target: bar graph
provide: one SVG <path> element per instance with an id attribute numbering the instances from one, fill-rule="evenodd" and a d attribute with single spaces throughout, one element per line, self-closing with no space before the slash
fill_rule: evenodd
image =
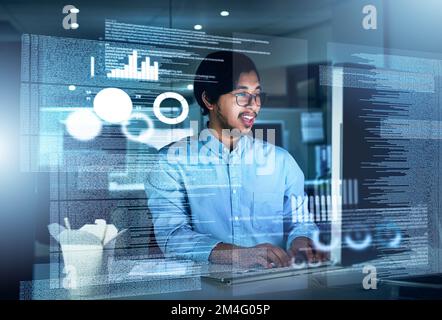
<path id="1" fill-rule="evenodd" d="M 141 61 L 141 68 L 138 68 L 138 54 L 137 50 L 133 50 L 132 54 L 128 56 L 128 64 L 124 65 L 123 69 L 113 69 L 107 73 L 107 78 L 124 79 L 144 80 L 153 81 L 158 81 L 159 77 L 159 65 L 157 61 L 153 61 L 153 67 L 151 64 L 150 57 L 145 57 L 143 61 Z"/>
<path id="2" fill-rule="evenodd" d="M 95 75 L 95 57 L 91 56 L 90 59 L 91 57 L 91 61 L 90 74 L 91 78 L 93 78 Z"/>

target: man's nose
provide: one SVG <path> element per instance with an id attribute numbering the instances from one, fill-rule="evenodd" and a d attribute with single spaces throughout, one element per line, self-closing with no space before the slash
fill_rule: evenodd
<path id="1" fill-rule="evenodd" d="M 255 110 L 259 110 L 260 106 L 258 105 L 256 101 L 256 97 L 252 97 L 249 104 L 246 107 L 251 109 L 255 111 Z"/>

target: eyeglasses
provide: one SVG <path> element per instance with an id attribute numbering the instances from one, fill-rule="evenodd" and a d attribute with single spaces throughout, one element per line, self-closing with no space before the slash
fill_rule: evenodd
<path id="1" fill-rule="evenodd" d="M 235 95 L 237 104 L 242 107 L 245 107 L 251 104 L 252 100 L 253 99 L 254 99 L 256 104 L 260 106 L 264 103 L 266 98 L 266 94 L 264 93 L 259 93 L 255 95 L 246 92 L 242 92 L 240 93 L 233 94 Z"/>

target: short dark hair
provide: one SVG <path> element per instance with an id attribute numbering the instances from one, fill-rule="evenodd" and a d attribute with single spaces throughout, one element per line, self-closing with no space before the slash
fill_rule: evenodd
<path id="1" fill-rule="evenodd" d="M 194 85 L 194 95 L 201 108 L 204 115 L 208 114 L 208 110 L 202 99 L 203 92 L 206 92 L 206 96 L 209 102 L 213 103 L 217 102 L 220 96 L 234 90 L 241 74 L 255 71 L 259 80 L 259 74 L 253 61 L 244 54 L 230 51 L 217 51 L 206 56 L 206 57 L 200 64 L 195 74 Z"/>

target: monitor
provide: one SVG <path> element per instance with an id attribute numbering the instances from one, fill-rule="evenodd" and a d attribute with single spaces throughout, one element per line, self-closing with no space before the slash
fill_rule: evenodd
<path id="1" fill-rule="evenodd" d="M 346 56 L 349 62 L 324 67 L 322 79 L 331 89 L 332 149 L 331 191 L 332 215 L 331 235 L 336 244 L 331 255 L 343 265 L 361 265 L 372 264 L 389 276 L 402 276 L 438 272 L 438 214 L 441 205 L 436 201 L 440 193 L 439 170 L 440 140 L 435 135 L 438 130 L 433 130 L 440 121 L 440 113 L 437 105 L 440 94 L 440 70 L 434 66 L 440 64 L 440 59 L 420 58 L 421 54 L 389 52 L 381 55 L 373 48 L 351 48 L 338 45 L 334 48 L 342 57 Z M 363 58 L 371 63 L 354 63 L 356 55 L 359 60 Z"/>

